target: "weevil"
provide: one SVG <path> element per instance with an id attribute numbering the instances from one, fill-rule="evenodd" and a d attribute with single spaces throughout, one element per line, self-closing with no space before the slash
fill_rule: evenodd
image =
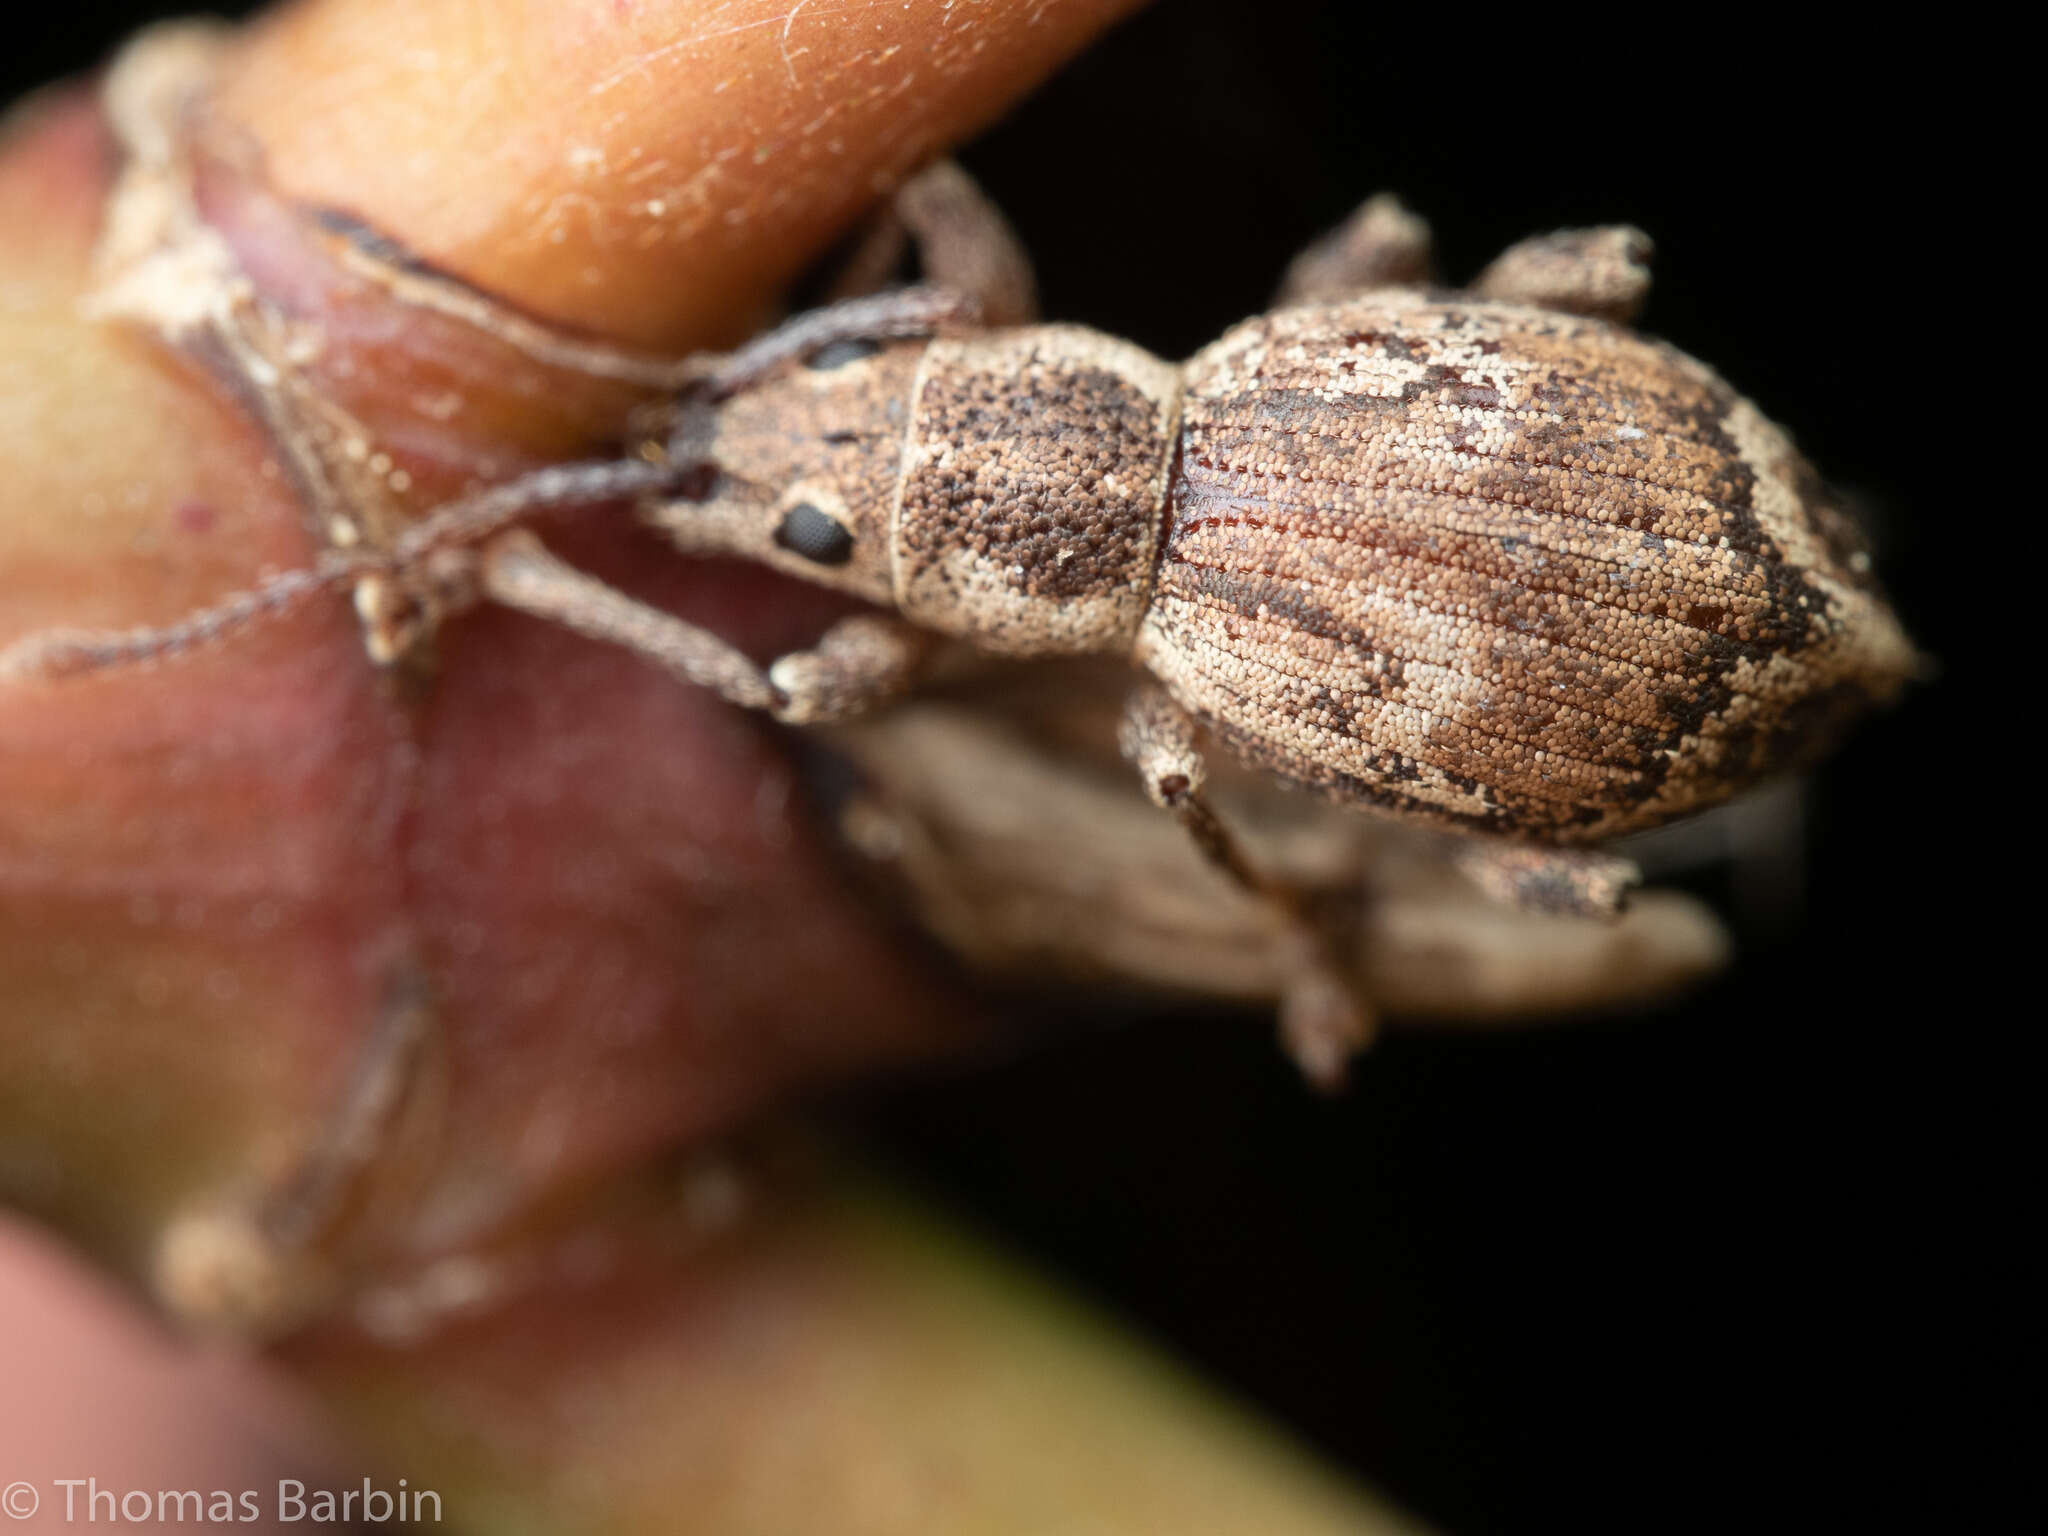
<path id="1" fill-rule="evenodd" d="M 738 704 L 801 725 L 877 709 L 912 685 L 940 636 L 1004 657 L 1120 655 L 1139 673 L 1119 737 L 1151 800 L 1178 818 L 1213 864 L 1272 903 L 1298 941 L 1300 982 L 1282 1008 L 1286 1036 L 1313 1076 L 1334 1078 L 1368 1019 L 1292 894 L 1251 867 L 1204 797 L 1203 736 L 1277 776 L 1343 803 L 1463 832 L 1466 864 L 1509 894 L 1579 907 L 1611 907 L 1628 873 L 1592 845 L 1711 805 L 1806 760 L 1853 715 L 1893 694 L 1916 667 L 1914 650 L 1877 589 L 1854 525 L 1783 432 L 1704 364 L 1626 327 L 1646 288 L 1647 241 L 1630 229 L 1565 232 L 1515 246 L 1462 292 L 1428 287 L 1428 231 L 1391 199 L 1378 198 L 1290 268 L 1276 308 L 1240 324 L 1181 365 L 1079 325 L 1021 323 L 1030 311 L 1028 273 L 1000 221 L 956 169 L 941 166 L 911 186 L 899 216 L 923 240 L 934 285 L 856 297 L 798 317 L 731 355 L 691 360 L 618 460 L 545 470 L 441 509 L 380 555 L 356 553 L 160 632 L 30 637 L 0 656 L 0 672 L 60 674 L 173 648 L 340 579 L 397 584 L 416 618 L 468 592 L 623 645 Z M 739 555 L 874 605 L 765 669 L 709 633 L 574 571 L 523 525 L 545 507 L 626 497 L 684 552 Z"/>

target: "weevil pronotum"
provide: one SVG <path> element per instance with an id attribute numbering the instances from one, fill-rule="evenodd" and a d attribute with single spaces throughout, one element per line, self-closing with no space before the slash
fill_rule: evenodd
<path id="1" fill-rule="evenodd" d="M 1468 833 L 1466 862 L 1515 895 L 1587 907 L 1612 906 L 1627 867 L 1586 847 L 1709 805 L 1803 760 L 1852 714 L 1894 693 L 1916 664 L 1913 649 L 1875 588 L 1855 530 L 1784 434 L 1702 363 L 1625 328 L 1646 288 L 1646 241 L 1629 229 L 1568 232 L 1516 246 L 1461 293 L 1427 288 L 1427 230 L 1389 199 L 1378 199 L 1291 268 L 1277 306 L 1178 365 L 1080 326 L 1021 324 L 1030 311 L 1028 268 L 965 177 L 943 165 L 912 184 L 898 213 L 924 243 L 931 286 L 856 297 L 797 318 L 732 355 L 691 360 L 619 460 L 546 470 L 441 508 L 380 553 L 350 552 L 161 632 L 33 635 L 0 655 L 0 675 L 49 677 L 171 650 L 328 585 L 373 578 L 416 623 L 462 594 L 485 597 L 630 648 L 733 702 L 799 725 L 875 709 L 912 684 L 937 635 L 1009 657 L 1110 652 L 1140 672 L 1120 738 L 1147 791 L 1231 877 L 1268 898 L 1299 938 L 1299 983 L 1282 1009 L 1287 1039 L 1313 1075 L 1329 1078 L 1364 1035 L 1367 1016 L 1287 890 L 1252 869 L 1205 800 L 1201 735 L 1330 798 Z M 684 551 L 744 556 L 879 605 L 765 669 L 707 632 L 598 583 L 552 557 L 525 523 L 545 507 L 627 497 Z M 486 301 L 405 266 L 405 298 L 473 310 Z M 373 652 L 392 655 L 408 630 L 373 626 Z"/>

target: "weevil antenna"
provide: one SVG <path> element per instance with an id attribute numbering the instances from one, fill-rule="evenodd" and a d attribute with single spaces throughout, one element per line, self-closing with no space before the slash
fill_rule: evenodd
<path id="1" fill-rule="evenodd" d="M 389 568 L 403 569 L 436 550 L 479 542 L 541 511 L 625 499 L 661 489 L 676 480 L 683 466 L 664 460 L 619 459 L 560 465 L 533 471 L 497 486 L 445 503 L 399 534 L 384 561 Z"/>
<path id="2" fill-rule="evenodd" d="M 835 342 L 910 340 L 976 324 L 980 316 L 980 304 L 973 296 L 944 287 L 916 286 L 846 300 L 802 314 L 708 365 L 694 391 L 714 402 L 745 391 L 782 363 L 807 356 Z"/>
<path id="3" fill-rule="evenodd" d="M 290 612 L 311 596 L 383 567 L 383 559 L 363 552 L 331 553 L 313 566 L 279 574 L 248 591 L 237 594 L 166 626 L 100 631 L 59 628 L 33 632 L 0 649 L 0 680 L 64 679 L 123 665 L 145 662 L 211 642 L 259 622 Z"/>
<path id="4" fill-rule="evenodd" d="M 400 575 L 437 550 L 479 542 L 543 510 L 616 500 L 656 490 L 675 479 L 676 467 L 639 460 L 611 460 L 549 467 L 445 504 L 400 534 L 388 550 L 328 551 L 309 566 L 284 572 L 167 625 L 103 631 L 59 628 L 33 632 L 0 649 L 0 680 L 59 679 L 160 658 L 211 642 L 292 611 L 309 598 L 373 575 Z"/>

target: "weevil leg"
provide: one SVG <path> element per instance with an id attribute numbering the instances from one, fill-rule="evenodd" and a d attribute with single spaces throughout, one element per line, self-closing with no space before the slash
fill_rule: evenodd
<path id="1" fill-rule="evenodd" d="M 1564 849 L 1516 843 L 1502 839 L 1473 836 L 1455 838 L 1451 852 L 1452 863 L 1492 898 L 1505 904 L 1582 916 L 1613 917 L 1619 913 L 1629 891 L 1642 883 L 1641 871 L 1632 861 L 1593 849 Z"/>
<path id="2" fill-rule="evenodd" d="M 931 650 L 931 636 L 893 615 L 861 613 L 838 620 L 810 649 L 785 654 L 770 665 L 767 677 L 782 701 L 774 711 L 778 719 L 797 725 L 823 724 L 867 714 L 901 697 L 916 681 Z"/>
<path id="3" fill-rule="evenodd" d="M 958 164 L 942 159 L 906 181 L 833 285 L 832 296 L 901 299 L 894 319 L 876 316 L 875 329 L 842 339 L 878 339 L 923 333 L 917 329 L 976 319 L 991 325 L 1014 325 L 1036 318 L 1036 286 L 1032 265 L 1006 219 Z M 727 362 L 751 354 L 752 346 L 723 360 L 714 354 L 665 359 L 606 345 L 536 321 L 451 275 L 440 273 L 385 235 L 347 214 L 322 208 L 314 215 L 336 244 L 340 260 L 353 276 L 382 288 L 398 303 L 459 319 L 540 363 L 662 390 L 687 389 Z M 924 285 L 896 294 L 875 294 L 893 275 L 907 244 L 915 241 L 926 275 Z M 929 290 L 943 290 L 951 300 L 935 312 Z M 911 330 L 901 329 L 903 315 L 913 316 Z"/>
<path id="4" fill-rule="evenodd" d="M 1037 284 L 1033 265 L 1007 218 L 974 180 L 954 161 L 941 159 L 911 178 L 900 190 L 893 205 L 917 246 L 927 284 L 967 294 L 979 303 L 983 323 L 992 327 L 1028 324 L 1038 318 Z"/>
<path id="5" fill-rule="evenodd" d="M 1428 224 L 1388 192 L 1367 199 L 1343 224 L 1313 242 L 1290 262 L 1275 296 L 1275 307 L 1334 300 L 1373 288 L 1428 283 L 1432 276 L 1432 239 Z"/>
<path id="6" fill-rule="evenodd" d="M 1508 248 L 1474 279 L 1471 290 L 1483 297 L 1510 301 L 1627 324 L 1640 312 L 1652 282 L 1648 265 L 1654 248 L 1647 235 L 1631 226 L 1605 226 L 1587 229 L 1565 230 L 1524 240 Z"/>
<path id="7" fill-rule="evenodd" d="M 1269 905 L 1284 926 L 1288 980 L 1281 1002 L 1279 1025 L 1283 1043 L 1304 1074 L 1316 1087 L 1330 1091 L 1342 1086 L 1350 1058 L 1371 1042 L 1374 1019 L 1355 982 L 1307 911 L 1300 893 L 1258 871 L 1204 797 L 1205 764 L 1196 742 L 1196 721 L 1156 684 L 1145 683 L 1132 692 L 1119 729 L 1119 748 L 1141 777 L 1148 796 L 1181 824 L 1205 859 L 1245 891 Z"/>
<path id="8" fill-rule="evenodd" d="M 926 283 L 976 298 L 984 323 L 992 326 L 1025 325 L 1038 317 L 1035 271 L 1009 220 L 956 161 L 940 159 L 906 181 L 835 276 L 827 297 L 835 299 L 874 293 L 892 282 L 914 244 Z"/>
<path id="9" fill-rule="evenodd" d="M 711 632 L 632 598 L 554 557 L 532 533 L 522 530 L 501 537 L 482 552 L 478 580 L 482 594 L 502 604 L 553 621 L 592 638 L 618 644 L 696 686 L 707 688 L 729 703 L 767 713 L 789 724 L 816 724 L 869 712 L 896 698 L 911 685 L 926 654 L 927 638 L 907 623 L 884 614 L 859 614 L 840 620 L 813 648 L 784 655 L 765 669 Z"/>

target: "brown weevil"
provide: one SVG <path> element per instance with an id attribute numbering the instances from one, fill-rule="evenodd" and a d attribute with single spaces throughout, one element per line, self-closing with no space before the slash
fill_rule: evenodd
<path id="1" fill-rule="evenodd" d="M 965 177 L 942 165 L 907 188 L 898 215 L 922 239 L 933 286 L 853 298 L 799 317 L 730 356 L 691 360 L 625 459 L 543 471 L 441 509 L 379 556 L 356 554 L 155 634 L 31 636 L 0 657 L 0 672 L 57 674 L 169 649 L 322 585 L 375 573 L 430 609 L 461 588 L 630 648 L 734 702 L 803 724 L 874 709 L 912 684 L 936 634 L 1006 657 L 1119 654 L 1141 671 L 1120 737 L 1147 790 L 1233 878 L 1269 897 L 1301 941 L 1300 983 L 1282 1011 L 1288 1040 L 1314 1076 L 1331 1078 L 1367 1020 L 1288 890 L 1261 880 L 1205 803 L 1199 737 L 1208 733 L 1254 765 L 1337 800 L 1473 833 L 1460 860 L 1502 891 L 1573 907 L 1612 907 L 1628 869 L 1587 846 L 1706 807 L 1806 760 L 1851 716 L 1895 693 L 1917 666 L 1914 650 L 1877 590 L 1855 528 L 1784 434 L 1704 364 L 1625 328 L 1646 289 L 1647 241 L 1630 229 L 1567 232 L 1517 245 L 1463 292 L 1427 288 L 1427 230 L 1380 197 L 1291 268 L 1277 309 L 1242 323 L 1180 366 L 1081 326 L 1020 324 L 1030 313 L 1028 269 Z M 568 568 L 519 524 L 544 507 L 626 496 L 683 550 L 746 557 L 877 605 L 764 669 L 710 634 Z"/>

